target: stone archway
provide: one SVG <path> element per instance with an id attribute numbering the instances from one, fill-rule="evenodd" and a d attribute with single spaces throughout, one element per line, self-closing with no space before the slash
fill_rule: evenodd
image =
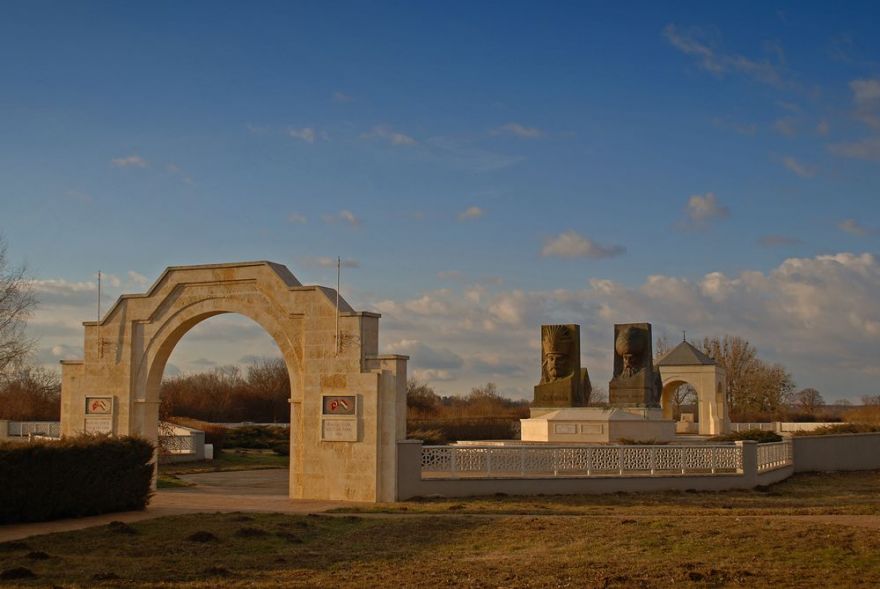
<path id="1" fill-rule="evenodd" d="M 662 384 L 662 405 L 664 409 L 664 417 L 667 413 L 668 397 L 676 387 L 686 383 L 693 386 L 697 394 L 698 416 L 698 433 L 702 435 L 719 435 L 729 430 L 729 422 L 725 378 L 725 371 L 710 358 L 686 342 L 681 342 L 678 346 L 659 359 L 655 364 L 659 368 Z"/>
<path id="2" fill-rule="evenodd" d="M 673 397 L 678 391 L 680 386 L 689 385 L 693 388 L 692 384 L 683 380 L 670 380 L 664 384 L 661 393 L 661 398 L 660 402 L 664 419 L 675 419 L 674 410 L 674 401 Z M 699 408 L 699 397 L 695 395 L 694 402 Z"/>
<path id="3" fill-rule="evenodd" d="M 255 321 L 272 336 L 283 356 L 291 382 L 291 460 L 290 493 L 291 498 L 390 501 L 396 499 L 397 442 L 405 438 L 406 356 L 378 356 L 378 313 L 356 312 L 341 298 L 337 317 L 335 291 L 326 287 L 301 285 L 285 266 L 264 262 L 169 267 L 146 294 L 123 295 L 99 322 L 85 322 L 84 360 L 62 363 L 62 434 L 101 429 L 117 435 L 139 435 L 155 442 L 158 434 L 159 388 L 167 359 L 180 339 L 199 322 L 222 313 L 238 313 Z M 96 414 L 86 408 L 97 399 L 108 411 Z M 325 402 L 328 396 L 343 400 L 343 405 Z"/>

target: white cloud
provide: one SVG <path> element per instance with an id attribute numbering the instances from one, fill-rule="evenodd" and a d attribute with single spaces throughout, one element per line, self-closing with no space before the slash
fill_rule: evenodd
<path id="1" fill-rule="evenodd" d="M 689 197 L 685 210 L 686 219 L 683 223 L 684 227 L 701 228 L 716 220 L 727 218 L 730 213 L 729 208 L 721 204 L 714 193 L 708 192 L 703 195 L 693 195 Z"/>
<path id="2" fill-rule="evenodd" d="M 759 244 L 765 247 L 774 247 L 798 245 L 804 243 L 800 239 L 788 236 L 775 234 L 762 236 L 758 241 Z"/>
<path id="3" fill-rule="evenodd" d="M 501 135 L 505 134 L 527 139 L 534 139 L 542 137 L 544 134 L 543 130 L 533 127 L 528 127 L 516 122 L 509 122 L 493 130 L 491 133 L 495 135 Z"/>
<path id="4" fill-rule="evenodd" d="M 303 224 L 307 223 L 307 217 L 301 214 L 293 212 L 288 215 L 288 222 L 296 224 Z"/>
<path id="5" fill-rule="evenodd" d="M 830 125 L 827 120 L 821 120 L 816 126 L 816 132 L 822 136 L 826 136 L 830 131 Z"/>
<path id="6" fill-rule="evenodd" d="M 178 176 L 184 184 L 193 185 L 194 183 L 193 179 L 180 168 L 181 167 L 174 163 L 168 163 L 165 167 L 166 172 L 173 175 Z"/>
<path id="7" fill-rule="evenodd" d="M 836 226 L 841 230 L 856 236 L 865 236 L 874 233 L 872 229 L 864 226 L 854 219 L 847 219 L 840 221 Z"/>
<path id="8" fill-rule="evenodd" d="M 782 160 L 785 167 L 790 171 L 801 177 L 808 178 L 815 176 L 816 172 L 815 167 L 804 164 L 791 156 L 785 156 Z"/>
<path id="9" fill-rule="evenodd" d="M 314 129 L 309 127 L 308 127 L 298 129 L 296 128 L 289 128 L 287 132 L 289 136 L 303 141 L 310 144 L 314 143 L 316 138 L 316 133 Z"/>
<path id="10" fill-rule="evenodd" d="M 326 214 L 322 215 L 322 220 L 326 223 L 330 224 L 342 222 L 348 224 L 353 227 L 357 227 L 361 224 L 361 220 L 349 210 L 344 209 L 335 214 Z"/>
<path id="11" fill-rule="evenodd" d="M 332 102 L 339 104 L 350 103 L 354 101 L 353 97 L 340 91 L 335 91 L 332 95 Z"/>
<path id="12" fill-rule="evenodd" d="M 616 256 L 625 253 L 626 249 L 622 246 L 617 245 L 603 246 L 573 230 L 569 230 L 547 240 L 541 251 L 541 255 L 547 257 L 551 256 L 571 258 L 578 257 L 586 257 L 598 259 Z"/>
<path id="13" fill-rule="evenodd" d="M 874 161 L 880 161 L 880 136 L 875 137 L 869 137 L 859 141 L 853 142 L 833 144 L 828 146 L 829 151 L 834 154 L 839 156 Z"/>
<path id="14" fill-rule="evenodd" d="M 414 378 L 418 381 L 430 383 L 439 382 L 446 382 L 454 380 L 455 376 L 448 370 L 440 369 L 415 369 L 412 373 Z"/>
<path id="15" fill-rule="evenodd" d="M 309 258 L 306 262 L 319 267 L 328 268 L 337 268 L 337 258 L 328 257 Z M 342 268 L 348 268 L 352 269 L 359 268 L 360 264 L 357 260 L 351 259 L 342 259 L 340 264 Z"/>
<path id="16" fill-rule="evenodd" d="M 857 116 L 864 122 L 870 126 L 876 128 L 880 128 L 880 79 L 859 79 L 850 82 L 850 87 L 853 93 L 853 100 L 855 104 Z"/>
<path id="17" fill-rule="evenodd" d="M 732 275 L 713 271 L 695 279 L 671 275 L 651 275 L 633 287 L 597 277 L 584 288 L 541 291 L 486 289 L 476 298 L 469 288 L 435 290 L 424 294 L 424 313 L 415 314 L 405 302 L 386 300 L 375 306 L 383 313 L 382 328 L 387 341 L 414 340 L 434 348 L 451 350 L 465 361 L 440 390 L 461 393 L 482 382 L 487 369 L 484 363 L 498 362 L 521 367 L 521 372 L 498 376 L 500 389 L 529 397 L 539 371 L 539 328 L 542 323 L 579 323 L 582 327 L 582 353 L 595 383 L 608 382 L 612 360 L 610 336 L 613 323 L 647 320 L 653 322 L 656 335 L 678 333 L 684 328 L 695 337 L 734 334 L 749 339 L 767 360 L 783 362 L 792 372 L 799 386 L 814 386 L 835 396 L 854 396 L 872 391 L 876 381 L 868 372 L 880 350 L 880 262 L 870 254 L 843 253 L 812 258 L 790 258 L 767 272 L 748 270 Z M 534 371 L 534 383 L 526 378 Z"/>
<path id="18" fill-rule="evenodd" d="M 458 214 L 458 220 L 471 220 L 479 218 L 484 215 L 484 210 L 479 207 L 475 206 L 470 206 L 465 210 Z"/>
<path id="19" fill-rule="evenodd" d="M 145 276 L 135 271 L 131 270 L 128 273 L 129 282 L 137 286 L 145 286 L 149 283 L 149 279 Z"/>
<path id="20" fill-rule="evenodd" d="M 149 165 L 145 159 L 138 155 L 131 155 L 125 157 L 115 158 L 111 160 L 111 164 L 115 167 L 122 168 L 130 167 L 145 168 Z"/>
<path id="21" fill-rule="evenodd" d="M 707 34 L 698 28 L 692 28 L 687 31 L 682 31 L 673 24 L 669 24 L 663 29 L 663 34 L 670 43 L 681 52 L 696 58 L 702 68 L 719 77 L 732 71 L 769 85 L 780 87 L 785 84 L 781 73 L 782 59 L 782 52 L 778 45 L 768 45 L 764 48 L 776 58 L 776 64 L 766 60 L 756 61 L 737 54 L 728 54 L 717 51 L 711 42 L 706 40 Z"/>
<path id="22" fill-rule="evenodd" d="M 758 125 L 754 123 L 746 123 L 738 122 L 726 117 L 718 117 L 713 119 L 713 123 L 716 127 L 724 129 L 730 129 L 741 135 L 753 136 L 757 134 L 758 130 Z"/>
<path id="23" fill-rule="evenodd" d="M 384 140 L 394 146 L 411 146 L 418 143 L 415 139 L 408 135 L 394 130 L 388 126 L 381 125 L 373 127 L 370 132 L 362 134 L 361 137 L 365 139 L 379 139 Z"/>
<path id="24" fill-rule="evenodd" d="M 773 127 L 777 133 L 790 137 L 796 136 L 797 128 L 795 119 L 791 117 L 785 117 L 775 121 Z"/>

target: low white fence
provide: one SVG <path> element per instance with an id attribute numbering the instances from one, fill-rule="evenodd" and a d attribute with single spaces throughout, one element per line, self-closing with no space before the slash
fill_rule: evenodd
<path id="1" fill-rule="evenodd" d="M 747 423 L 729 423 L 731 432 L 737 432 L 754 430 L 769 431 L 776 431 L 776 422 L 755 422 Z"/>
<path id="2" fill-rule="evenodd" d="M 793 445 L 790 440 L 781 442 L 761 444 L 757 445 L 757 469 L 759 473 L 764 472 L 791 465 L 793 464 Z"/>
<path id="3" fill-rule="evenodd" d="M 41 436 L 55 438 L 60 437 L 60 422 L 23 422 L 9 421 L 7 425 L 7 437 L 18 437 Z"/>
<path id="4" fill-rule="evenodd" d="M 772 431 L 778 433 L 790 433 L 802 431 L 813 431 L 819 428 L 834 425 L 840 425 L 840 422 L 754 422 L 744 423 L 729 423 L 731 432 L 738 432 L 752 430 Z"/>
<path id="5" fill-rule="evenodd" d="M 422 447 L 421 464 L 422 476 L 430 478 L 502 478 L 608 476 L 665 476 L 683 474 L 730 474 L 741 473 L 743 467 L 742 448 L 735 445 L 680 445 L 658 446 L 610 445 L 606 446 L 465 446 L 426 446 Z"/>

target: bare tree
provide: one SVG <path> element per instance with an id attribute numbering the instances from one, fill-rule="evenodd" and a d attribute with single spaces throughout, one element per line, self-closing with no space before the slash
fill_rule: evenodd
<path id="1" fill-rule="evenodd" d="M 704 352 L 715 360 L 726 371 L 726 381 L 731 414 L 736 419 L 742 418 L 779 416 L 790 401 L 794 385 L 790 374 L 781 364 L 770 364 L 758 358 L 757 349 L 742 337 L 726 335 L 722 338 L 704 338 L 701 346 Z"/>
<path id="2" fill-rule="evenodd" d="M 31 286 L 25 277 L 25 266 L 12 266 L 8 259 L 6 242 L 0 237 L 0 376 L 8 375 L 10 370 L 21 366 L 24 360 L 33 348 L 33 341 L 25 335 L 26 323 L 36 303 L 36 299 Z"/>
<path id="3" fill-rule="evenodd" d="M 795 404 L 798 408 L 806 413 L 813 415 L 821 407 L 825 405 L 825 402 L 820 392 L 814 388 L 805 388 L 795 394 L 794 399 Z"/>

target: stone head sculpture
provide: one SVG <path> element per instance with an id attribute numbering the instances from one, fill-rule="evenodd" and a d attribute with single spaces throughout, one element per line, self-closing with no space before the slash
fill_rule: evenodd
<path id="1" fill-rule="evenodd" d="M 648 342 L 645 341 L 647 334 L 645 330 L 632 325 L 626 325 L 619 332 L 615 342 L 615 351 L 623 360 L 621 375 L 627 377 L 632 376 L 642 368 L 643 362 L 643 357 L 647 347 Z"/>
<path id="2" fill-rule="evenodd" d="M 573 366 L 570 357 L 575 348 L 572 334 L 570 328 L 566 325 L 544 325 L 542 329 L 542 383 L 551 382 L 571 375 Z"/>

